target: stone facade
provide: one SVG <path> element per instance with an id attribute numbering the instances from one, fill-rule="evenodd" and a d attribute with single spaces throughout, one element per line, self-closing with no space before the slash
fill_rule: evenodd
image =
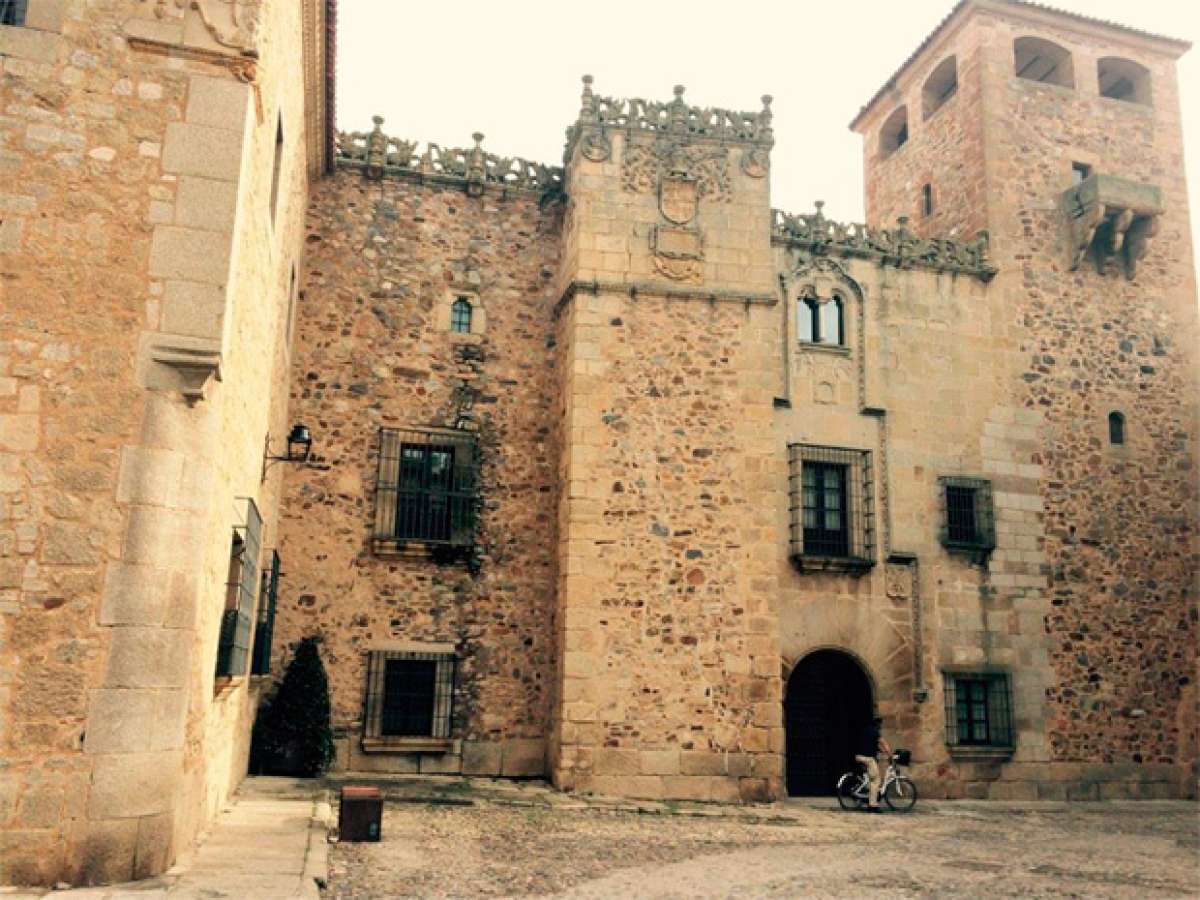
<path id="1" fill-rule="evenodd" d="M 1036 505 L 1037 533 L 1028 535 L 1020 558 L 1045 568 L 1013 572 L 1007 588 L 1029 589 L 1025 600 L 1013 595 L 1015 622 L 1028 610 L 1044 620 L 1048 666 L 1037 686 L 1043 712 L 1038 760 L 1046 769 L 1008 766 L 1014 779 L 1040 771 L 1060 772 L 1084 797 L 1165 791 L 1172 778 L 1183 778 L 1193 793 L 1197 747 L 1196 640 L 1196 298 L 1174 64 L 1186 44 L 1003 3 L 981 3 L 948 23 L 854 124 L 864 135 L 869 221 L 883 223 L 915 212 L 921 183 L 932 183 L 938 202 L 927 226 L 953 233 L 987 227 L 997 276 L 988 291 L 1000 299 L 995 331 L 1007 336 L 1010 359 L 999 397 L 1026 428 L 988 433 L 1019 444 L 991 444 L 996 464 L 1014 463 Z M 1065 53 L 1056 71 L 1072 73 L 1073 87 L 1016 76 L 1014 62 L 1019 40 L 1045 40 Z M 1116 254 L 1110 248 L 1121 201 L 1103 181 L 1111 177 L 1125 193 L 1136 191 L 1161 197 L 1152 226 L 1131 226 Z M 957 59 L 959 88 L 927 121 L 913 115 L 931 71 L 951 55 Z M 1072 196 L 1073 169 L 1081 190 L 1104 190 L 1116 215 L 1093 235 L 1074 226 L 1081 212 Z M 885 159 L 878 154 L 878 131 L 894 108 L 908 105 L 910 140 Z M 1110 96 L 1112 58 L 1135 64 L 1143 79 L 1126 98 Z M 1109 441 L 1107 416 L 1122 414 L 1127 436 L 1120 446 Z M 1042 784 L 1038 789 L 1055 797 L 1063 787 Z M 950 120 L 962 139 L 946 141 Z M 975 185 L 966 191 L 955 187 L 965 177 Z"/>
<path id="2" fill-rule="evenodd" d="M 249 727 L 263 684 L 243 670 L 215 678 L 230 595 L 232 533 L 247 534 L 248 499 L 263 516 L 261 547 L 279 552 L 284 570 L 269 668 L 277 675 L 299 637 L 319 634 L 331 682 L 340 769 L 546 777 L 565 790 L 636 797 L 758 801 L 827 787 L 863 719 L 877 709 L 893 744 L 910 748 L 923 795 L 1011 798 L 1195 796 L 1197 749 L 1196 302 L 1173 68 L 1185 44 L 1008 0 L 966 0 L 854 119 L 864 137 L 867 225 L 771 210 L 772 98 L 750 113 L 692 106 L 678 87 L 670 101 L 610 100 L 585 81 L 561 168 L 468 147 L 425 146 L 372 129 L 333 136 L 328 124 L 331 3 L 31 0 L 23 27 L 0 26 L 6 124 L 0 156 L 0 883 L 106 882 L 161 872 L 222 805 L 245 770 Z M 312 429 L 316 451 L 304 467 L 268 461 L 294 420 Z"/>
<path id="3" fill-rule="evenodd" d="M 935 796 L 1033 797 L 1176 796 L 1195 792 L 1194 596 L 1195 406 L 1182 387 L 1194 366 L 1195 307 L 1182 180 L 1158 178 L 1180 146 L 1170 70 L 1181 44 L 1009 3 L 965 3 L 855 120 L 866 138 L 867 226 L 770 210 L 771 97 L 754 113 L 704 109 L 684 101 L 608 100 L 586 82 L 561 171 L 468 148 L 425 147 L 375 130 L 342 136 L 338 174 L 315 191 L 308 224 L 311 258 L 293 376 L 293 408 L 334 442 L 320 469 L 287 473 L 289 580 L 281 602 L 287 639 L 321 633 L 333 672 L 342 764 L 355 769 L 543 774 L 563 789 L 649 798 L 760 800 L 803 789 L 814 733 L 848 727 L 813 721 L 809 667 L 830 650 L 857 668 L 894 744 L 912 747 L 922 791 Z M 485 446 L 474 561 L 441 558 L 420 540 L 378 547 L 381 429 L 431 426 L 461 428 Z M 452 739 L 378 742 L 365 733 L 368 654 L 426 648 L 458 657 Z M 1155 80 L 1153 108 L 1014 77 L 1013 40 L 1036 33 L 1096 58 L 1134 55 Z M 847 561 L 804 552 L 805 456 L 838 460 L 857 542 Z M 968 552 L 948 541 L 947 483 L 982 485 L 989 542 Z M 959 741 L 969 681 L 986 682 L 997 739 Z M 450 333 L 450 305 L 461 295 L 486 316 L 486 326 Z M 811 310 L 841 309 L 837 340 L 816 338 Z M 1050 138 L 1002 125 L 1041 116 L 1071 135 Z M 1107 270 L 1079 264 L 1078 242 L 1096 234 Z M 1140 123 L 1128 147 L 1105 152 L 1121 115 Z M 1072 160 L 1119 177 L 1071 186 Z M 1107 412 L 1124 411 L 1129 438 L 1110 444 Z M 1111 253 L 1116 227 L 1127 229 L 1128 246 Z M 506 767 L 513 746 L 528 765 Z M 909 110 L 901 141 L 896 107 Z"/>
<path id="4" fill-rule="evenodd" d="M 226 596 L 233 528 L 245 525 L 247 497 L 264 513 L 263 547 L 275 546 L 279 470 L 262 477 L 264 438 L 286 432 L 287 320 L 301 258 L 304 197 L 322 162 L 308 159 L 307 114 L 321 98 L 304 96 L 303 65 L 324 70 L 311 54 L 325 4 L 30 0 L 24 24 L 0 27 L 3 105 L 0 324 L 0 814 L 0 883 L 98 883 L 148 876 L 164 870 L 221 808 L 246 771 L 247 736 L 259 693 L 244 670 L 214 684 L 214 663 Z"/>

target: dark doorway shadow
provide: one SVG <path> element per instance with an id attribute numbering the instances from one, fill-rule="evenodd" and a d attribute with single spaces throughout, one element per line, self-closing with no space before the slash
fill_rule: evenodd
<path id="1" fill-rule="evenodd" d="M 788 680 L 784 703 L 787 747 L 787 790 L 789 796 L 832 796 L 840 774 L 855 767 L 854 758 L 856 745 L 873 712 L 872 689 L 867 675 L 851 655 L 835 650 L 819 650 L 802 659 L 793 670 Z"/>

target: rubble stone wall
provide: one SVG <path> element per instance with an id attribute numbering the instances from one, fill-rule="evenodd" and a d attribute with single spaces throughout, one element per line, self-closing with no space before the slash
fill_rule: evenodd
<path id="1" fill-rule="evenodd" d="M 363 770 L 522 775 L 543 775 L 549 703 L 553 691 L 557 504 L 557 386 L 552 283 L 557 261 L 561 203 L 540 203 L 537 194 L 489 189 L 480 197 L 469 196 L 462 185 L 434 185 L 403 178 L 367 179 L 358 171 L 342 170 L 314 187 L 307 223 L 307 262 L 292 365 L 292 412 L 319 436 L 319 465 L 288 471 L 282 541 L 285 568 L 276 651 L 280 666 L 299 637 L 319 634 L 332 689 L 340 766 Z M 468 423 L 482 450 L 477 576 L 464 561 L 438 562 L 426 555 L 380 554 L 372 547 L 381 427 L 453 426 L 460 415 L 460 398 L 469 397 Z M 448 752 L 363 754 L 361 742 L 368 653 L 397 642 L 453 644 L 459 654 L 453 747 Z M 450 332 L 449 306 L 458 295 L 473 297 L 478 334 Z"/>
<path id="2" fill-rule="evenodd" d="M 951 102 L 968 101 L 983 142 L 941 146 L 929 129 L 914 128 L 908 145 L 883 162 L 867 162 L 868 196 L 888 197 L 905 153 L 924 158 L 941 172 L 978 171 L 986 175 L 985 221 L 998 274 L 992 286 L 996 333 L 1007 335 L 1008 364 L 999 397 L 1011 430 L 992 425 L 989 446 L 997 466 L 1011 453 L 1039 500 L 1010 514 L 1039 523 L 1021 548 L 1032 568 L 1014 577 L 1045 602 L 1014 606 L 1017 623 L 1043 615 L 1051 677 L 1044 687 L 1044 761 L 973 766 L 979 779 L 1002 776 L 1011 783 L 999 796 L 1162 796 L 1194 793 L 1197 752 L 1196 611 L 1196 297 L 1172 53 L 1149 40 L 1029 11 L 1012 16 L 976 11 L 910 67 L 896 87 L 897 102 L 918 93 L 926 68 L 952 52 L 973 71 L 980 88 Z M 1073 182 L 1072 163 L 1088 165 L 1092 172 L 1155 186 L 1163 192 L 1163 210 L 1145 255 L 1127 278 L 1122 250 L 1102 275 L 1092 254 L 1072 271 L 1071 214 L 1061 197 Z M 1071 53 L 1074 87 L 1035 82 L 1014 76 L 1013 41 L 1026 35 L 1051 40 Z M 1099 97 L 1097 62 L 1111 56 L 1132 60 L 1149 70 L 1150 104 Z M 877 105 L 859 125 L 869 143 L 891 109 L 890 99 Z M 1109 442 L 1107 417 L 1114 410 L 1126 416 L 1126 442 L 1118 446 Z M 894 213 L 898 204 L 882 203 L 878 215 Z M 1015 669 L 1014 690 L 1021 694 L 1021 667 Z"/>

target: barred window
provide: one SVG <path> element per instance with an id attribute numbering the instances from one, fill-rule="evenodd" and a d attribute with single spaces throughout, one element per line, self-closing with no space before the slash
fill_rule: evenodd
<path id="1" fill-rule="evenodd" d="M 363 736 L 365 740 L 386 743 L 421 737 L 447 739 L 451 737 L 457 660 L 453 651 L 372 651 L 369 655 Z"/>
<path id="2" fill-rule="evenodd" d="M 0 25 L 21 26 L 25 24 L 27 4 L 27 0 L 0 0 Z"/>
<path id="3" fill-rule="evenodd" d="M 473 545 L 476 515 L 475 483 L 478 462 L 474 435 L 451 429 L 406 430 L 382 429 L 376 501 L 376 541 L 413 541 L 457 547 L 467 547 Z"/>
<path id="4" fill-rule="evenodd" d="M 803 445 L 789 445 L 790 521 L 791 526 L 790 551 L 793 560 L 801 569 L 834 568 L 865 570 L 874 564 L 873 476 L 869 451 L 853 450 Z"/>
<path id="5" fill-rule="evenodd" d="M 942 519 L 941 542 L 950 550 L 961 550 L 985 553 L 995 548 L 995 530 L 991 483 L 987 479 L 959 476 L 944 476 L 938 479 L 941 487 Z"/>
<path id="6" fill-rule="evenodd" d="M 946 741 L 949 746 L 1012 748 L 1014 744 L 1011 717 L 1010 686 L 1008 674 L 1000 673 L 944 673 L 946 728 Z"/>
<path id="7" fill-rule="evenodd" d="M 452 332 L 467 334 L 471 333 L 473 307 L 469 300 L 464 297 L 458 297 L 451 306 L 451 316 L 450 327 Z"/>
<path id="8" fill-rule="evenodd" d="M 250 645 L 251 625 L 259 579 L 258 570 L 262 519 L 253 500 L 246 497 L 245 524 L 234 527 L 226 592 L 226 607 L 222 614 L 215 674 L 219 677 L 232 677 L 245 675 Z"/>
<path id="9" fill-rule="evenodd" d="M 272 551 L 270 564 L 263 572 L 261 594 L 263 600 L 260 604 L 254 638 L 251 670 L 252 674 L 269 674 L 272 642 L 281 563 L 278 551 Z"/>

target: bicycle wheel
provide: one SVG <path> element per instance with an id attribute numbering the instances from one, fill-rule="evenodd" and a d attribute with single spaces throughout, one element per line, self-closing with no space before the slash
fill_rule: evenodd
<path id="1" fill-rule="evenodd" d="M 910 811 L 915 805 L 917 798 L 917 789 L 915 783 L 906 777 L 899 777 L 890 783 L 884 793 L 884 798 L 887 804 L 892 810 L 904 812 Z"/>
<path id="2" fill-rule="evenodd" d="M 837 783 L 836 790 L 837 799 L 842 809 L 849 810 L 857 808 L 861 803 L 860 798 L 856 796 L 855 791 L 859 783 L 859 777 L 856 773 L 848 772 L 840 777 Z"/>

